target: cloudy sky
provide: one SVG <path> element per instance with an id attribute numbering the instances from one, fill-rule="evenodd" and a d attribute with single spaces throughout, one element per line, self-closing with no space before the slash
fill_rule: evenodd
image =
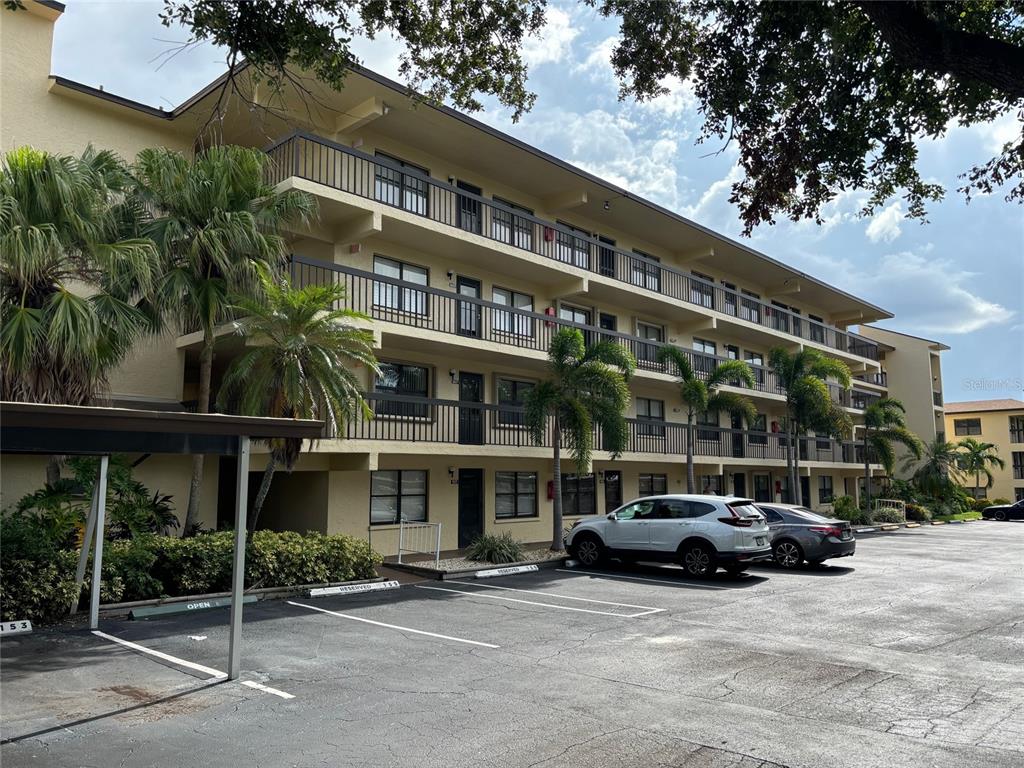
<path id="1" fill-rule="evenodd" d="M 927 225 L 903 219 L 904 205 L 896 199 L 870 220 L 856 217 L 864 197 L 852 192 L 827 208 L 825 225 L 784 222 L 754 231 L 751 246 L 894 312 L 896 319 L 881 324 L 906 333 L 942 340 L 953 349 L 943 355 L 946 400 L 1021 397 L 1024 372 L 1024 210 L 995 195 L 977 198 L 967 206 L 955 191 L 957 173 L 988 159 L 1020 127 L 1009 117 L 971 130 L 953 126 L 944 138 L 921 145 L 922 175 L 949 188 L 946 202 L 931 206 Z M 493 106 L 478 117 L 500 129 L 725 234 L 738 238 L 741 227 L 735 210 L 728 202 L 730 184 L 738 177 L 734 151 L 708 157 L 709 146 L 693 146 L 700 124 L 694 101 L 681 84 L 671 84 L 672 92 L 649 103 L 618 102 L 616 82 L 607 60 L 618 28 L 583 6 L 552 4 L 543 38 L 531 42 L 525 53 L 531 66 L 530 86 L 539 96 L 533 111 L 514 125 L 507 112 Z M 212 46 L 202 45 L 175 56 L 167 54 L 188 37 L 181 29 L 167 29 L 158 22 L 159 2 L 70 2 L 55 34 L 52 72 L 153 106 L 175 106 L 222 72 L 224 57 Z M 395 78 L 400 47 L 388 39 L 359 44 L 364 65 Z"/>

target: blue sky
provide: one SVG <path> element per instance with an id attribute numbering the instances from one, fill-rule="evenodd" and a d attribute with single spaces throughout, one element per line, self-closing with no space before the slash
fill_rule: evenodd
<path id="1" fill-rule="evenodd" d="M 1024 382 L 1024 208 L 1004 202 L 1000 194 L 976 198 L 967 206 L 955 191 L 957 173 L 986 160 L 1021 127 L 1013 117 L 1006 117 L 991 124 L 968 129 L 953 126 L 941 140 L 924 142 L 920 152 L 923 175 L 948 187 L 946 201 L 931 206 L 927 225 L 903 219 L 904 204 L 895 199 L 870 220 L 857 217 L 865 196 L 851 192 L 827 207 L 824 224 L 783 222 L 757 229 L 748 241 L 753 247 L 892 311 L 897 317 L 880 325 L 945 342 L 953 349 L 943 355 L 946 400 L 1022 397 Z M 669 82 L 670 94 L 644 104 L 617 100 L 617 83 L 607 61 L 618 27 L 584 6 L 552 4 L 542 38 L 530 42 L 524 53 L 531 66 L 530 88 L 539 95 L 535 107 L 517 124 L 491 102 L 479 119 L 727 235 L 738 238 L 741 227 L 735 210 L 728 202 L 729 188 L 737 173 L 734 150 L 708 156 L 718 145 L 693 145 L 701 123 L 692 96 L 683 83 Z M 201 45 L 169 58 L 168 53 L 188 38 L 183 30 L 163 28 L 157 17 L 160 2 L 72 2 L 56 27 L 52 72 L 155 106 L 175 106 L 224 71 L 224 56 L 210 45 Z M 365 66 L 395 78 L 401 47 L 387 38 L 361 42 L 357 49 Z"/>

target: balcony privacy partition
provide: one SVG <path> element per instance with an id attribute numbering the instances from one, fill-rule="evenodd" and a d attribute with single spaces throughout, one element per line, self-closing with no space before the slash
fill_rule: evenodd
<path id="1" fill-rule="evenodd" d="M 877 361 L 878 344 L 868 339 L 813 320 L 743 293 L 665 266 L 650 257 L 620 249 L 575 229 L 536 217 L 526 211 L 431 178 L 415 168 L 370 155 L 323 138 L 297 131 L 272 144 L 267 150 L 272 159 L 268 179 L 273 185 L 291 177 L 298 177 L 371 200 L 495 241 L 656 293 L 686 303 L 693 304 L 776 331 Z"/>
<path id="2" fill-rule="evenodd" d="M 553 335 L 563 328 L 579 329 L 588 345 L 603 339 L 622 345 L 632 353 L 640 369 L 676 375 L 675 368 L 658 361 L 660 350 L 669 344 L 570 321 L 551 315 L 529 311 L 386 276 L 315 260 L 296 255 L 291 259 L 291 281 L 297 287 L 313 284 L 325 285 L 334 282 L 344 286 L 346 294 L 345 306 L 377 320 L 546 353 Z M 767 366 L 750 364 L 754 374 L 754 390 L 775 394 L 783 394 L 775 375 Z M 684 350 L 698 376 L 706 378 L 716 366 L 729 358 Z M 829 389 L 835 401 L 847 407 L 863 408 L 863 398 L 876 398 L 873 394 L 845 390 L 831 383 Z"/>
<path id="3" fill-rule="evenodd" d="M 534 442 L 524 424 L 524 409 L 517 405 L 465 402 L 374 393 L 366 396 L 376 416 L 368 420 L 352 420 L 343 426 L 343 437 L 350 440 L 364 440 L 511 447 L 552 447 L 552 428 L 549 423 L 539 444 Z M 786 460 L 786 436 L 775 432 L 724 428 L 700 424 L 694 426 L 694 456 L 702 457 Z M 629 437 L 626 453 L 671 456 L 673 460 L 686 454 L 687 429 L 685 424 L 645 419 L 629 418 Z M 857 464 L 863 464 L 863 445 L 819 437 L 804 437 L 799 439 L 801 460 Z M 600 431 L 595 429 L 594 440 L 597 460 L 603 447 Z"/>

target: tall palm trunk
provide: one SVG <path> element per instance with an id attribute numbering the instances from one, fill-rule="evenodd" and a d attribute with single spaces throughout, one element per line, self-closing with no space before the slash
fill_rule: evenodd
<path id="1" fill-rule="evenodd" d="M 274 452 L 271 451 L 265 471 L 262 478 L 260 486 L 248 518 L 248 527 L 250 531 L 255 531 L 257 522 L 264 502 L 269 491 L 271 484 L 278 462 Z"/>
<path id="2" fill-rule="evenodd" d="M 868 451 L 869 449 L 869 430 L 865 426 L 864 435 L 864 458 L 865 480 L 865 488 L 864 509 L 870 510 L 871 495 L 870 482 L 870 460 Z"/>
<path id="3" fill-rule="evenodd" d="M 200 354 L 200 362 L 198 404 L 197 411 L 202 414 L 207 414 L 209 410 L 214 344 L 212 330 L 207 329 L 204 338 L 203 347 Z M 204 454 L 194 454 L 192 464 L 192 472 L 186 517 L 182 536 L 190 536 L 199 522 L 199 509 L 204 462 Z"/>
<path id="4" fill-rule="evenodd" d="M 794 451 L 793 474 L 791 480 L 791 498 L 795 504 L 802 505 L 802 494 L 799 479 L 800 447 L 800 424 L 794 423 Z"/>
<path id="5" fill-rule="evenodd" d="M 686 450 L 687 482 L 687 493 L 691 494 L 695 493 L 695 479 L 693 455 L 694 431 L 692 421 L 692 412 L 688 414 L 686 441 L 687 439 Z"/>
<path id="6" fill-rule="evenodd" d="M 551 551 L 559 551 L 563 549 L 562 533 L 563 521 L 562 494 L 562 483 L 560 461 L 561 435 L 559 418 L 556 411 L 553 422 L 553 456 L 554 460 L 553 473 L 553 526 Z"/>
<path id="7" fill-rule="evenodd" d="M 980 471 L 976 471 L 976 482 L 975 499 L 979 498 L 980 484 Z"/>
<path id="8" fill-rule="evenodd" d="M 48 457 L 46 468 L 46 485 L 53 487 L 61 480 L 61 456 L 56 455 L 52 455 Z"/>

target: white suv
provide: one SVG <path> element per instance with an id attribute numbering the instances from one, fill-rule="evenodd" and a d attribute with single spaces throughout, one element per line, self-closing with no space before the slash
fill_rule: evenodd
<path id="1" fill-rule="evenodd" d="M 764 517 L 751 499 L 727 496 L 698 495 L 665 495 L 634 500 L 603 517 L 577 521 L 565 535 L 564 542 L 569 553 L 583 565 L 592 566 L 611 557 L 629 561 L 658 561 L 677 562 L 693 577 L 711 577 L 720 566 L 731 574 L 741 573 L 753 562 L 772 559 L 768 527 Z"/>

